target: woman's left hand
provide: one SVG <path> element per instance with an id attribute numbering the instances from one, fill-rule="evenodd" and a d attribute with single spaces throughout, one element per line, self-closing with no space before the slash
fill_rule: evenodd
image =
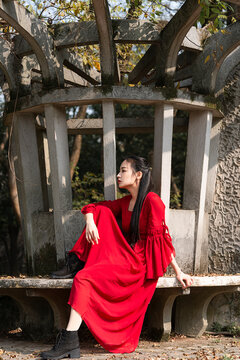
<path id="1" fill-rule="evenodd" d="M 193 280 L 192 276 L 189 275 L 182 272 L 180 272 L 180 273 L 176 275 L 177 280 L 182 284 L 182 288 L 185 289 L 189 287 L 193 284 Z"/>

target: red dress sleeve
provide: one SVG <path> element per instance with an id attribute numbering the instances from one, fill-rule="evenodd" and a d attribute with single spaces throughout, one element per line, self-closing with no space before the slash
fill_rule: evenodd
<path id="1" fill-rule="evenodd" d="M 112 200 L 98 202 L 96 203 L 92 203 L 84 206 L 81 210 L 82 214 L 93 213 L 95 212 L 95 208 L 100 205 L 108 207 L 111 210 L 115 217 L 117 217 L 121 214 L 123 199 L 125 198 L 120 198 L 122 199 L 119 199 L 111 201 Z"/>
<path id="2" fill-rule="evenodd" d="M 146 279 L 156 279 L 164 274 L 173 257 L 175 257 L 175 250 L 172 244 L 172 240 L 167 227 L 165 223 L 165 206 L 160 198 L 157 194 L 151 192 L 148 195 L 147 203 L 148 219 L 148 223 L 146 243 Z"/>

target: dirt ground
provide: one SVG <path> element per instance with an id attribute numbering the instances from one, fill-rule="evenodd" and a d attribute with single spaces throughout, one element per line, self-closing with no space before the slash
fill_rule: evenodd
<path id="1" fill-rule="evenodd" d="M 120 359 L 143 360 L 184 360 L 188 359 L 201 360 L 240 360 L 240 338 L 236 338 L 210 335 L 205 335 L 200 338 L 187 338 L 183 336 L 179 336 L 171 337 L 168 342 L 154 342 L 140 339 L 139 345 L 134 353 L 128 354 L 112 354 L 107 352 L 97 344 L 92 342 L 80 343 L 81 351 L 81 360 L 116 360 Z M 39 353 L 52 347 L 52 344 L 48 344 L 41 342 L 37 342 L 26 340 L 21 337 L 11 336 L 0 336 L 0 360 L 11 360 L 15 359 L 19 360 L 36 359 L 40 359 Z"/>

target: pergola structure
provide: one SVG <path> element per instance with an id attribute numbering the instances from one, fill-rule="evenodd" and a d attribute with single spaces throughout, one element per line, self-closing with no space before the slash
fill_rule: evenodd
<path id="1" fill-rule="evenodd" d="M 95 21 L 62 24 L 49 29 L 15 0 L 0 0 L 1 23 L 10 25 L 17 31 L 10 44 L 4 37 L 0 39 L 0 84 L 4 91 L 6 103 L 5 110 L 5 123 L 12 128 L 12 156 L 16 174 L 22 221 L 29 272 L 38 273 L 40 265 L 47 261 L 50 252 L 56 254 L 57 263 L 61 264 L 65 257 L 65 252 L 77 238 L 83 226 L 80 211 L 72 211 L 72 204 L 67 131 L 78 133 L 103 132 L 104 164 L 104 189 L 105 199 L 116 199 L 116 153 L 115 136 L 116 132 L 154 131 L 153 173 L 155 190 L 162 198 L 168 210 L 170 198 L 172 134 L 179 126 L 188 128 L 188 137 L 183 209 L 168 211 L 171 215 L 168 220 L 183 269 L 197 273 L 206 272 L 208 262 L 204 252 L 207 247 L 207 220 L 214 192 L 217 161 L 217 142 L 219 131 L 219 120 L 223 116 L 216 104 L 216 96 L 223 91 L 227 75 L 239 63 L 240 27 L 239 21 L 229 26 L 226 31 L 211 36 L 203 48 L 204 32 L 194 27 L 202 8 L 197 0 L 186 0 L 182 7 L 170 21 L 160 28 L 147 21 L 133 20 L 111 20 L 107 0 L 93 0 Z M 115 43 L 150 44 L 149 48 L 128 76 L 128 83 L 135 86 L 122 85 L 115 47 Z M 155 119 L 115 119 L 114 107 L 117 103 L 151 105 L 155 107 Z M 99 44 L 101 71 L 84 69 L 82 60 L 71 48 L 89 44 Z M 103 119 L 76 119 L 67 121 L 65 107 L 97 103 L 102 105 Z M 178 108 L 189 113 L 189 122 L 174 117 Z M 232 4 L 238 5 L 238 1 L 231 0 Z"/>
<path id="2" fill-rule="evenodd" d="M 0 0 L 0 21 L 2 26 L 9 25 L 17 31 L 10 42 L 2 36 L 0 40 L 0 82 L 5 98 L 5 124 L 10 127 L 12 136 L 11 156 L 15 168 L 29 274 L 46 273 L 64 261 L 66 250 L 70 249 L 82 230 L 83 220 L 80 211 L 72 210 L 72 202 L 67 133 L 102 133 L 104 156 L 104 189 L 105 199 L 116 199 L 116 133 L 154 131 L 153 173 L 155 190 L 162 198 L 166 206 L 169 226 L 180 265 L 185 272 L 206 273 L 208 269 L 208 221 L 211 213 L 215 188 L 221 119 L 223 115 L 217 106 L 219 96 L 223 93 L 228 76 L 239 63 L 240 56 L 240 24 L 239 20 L 225 30 L 209 37 L 203 47 L 204 31 L 193 27 L 199 16 L 201 9 L 198 0 L 186 0 L 182 7 L 170 21 L 160 28 L 147 21 L 133 20 L 111 20 L 107 0 L 92 0 L 96 21 L 61 24 L 50 30 L 15 0 Z M 149 324 L 168 337 L 171 330 L 171 319 L 174 300 L 178 297 L 179 301 L 176 307 L 176 329 L 187 335 L 200 336 L 207 327 L 207 309 L 212 298 L 219 293 L 239 290 L 240 278 L 236 277 L 223 277 L 195 278 L 193 287 L 184 294 L 173 278 L 159 279 L 159 290 L 150 305 Z M 38 326 L 46 331 L 50 327 L 51 314 L 47 310 L 45 299 L 53 310 L 55 327 L 59 328 L 65 326 L 67 316 L 66 301 L 71 280 L 27 279 L 0 279 L 0 295 L 9 295 L 20 303 L 25 313 L 25 325 L 29 328 Z M 173 132 L 184 128 L 188 133 L 183 208 L 178 210 L 169 209 L 171 174 L 171 153 Z M 128 76 L 128 85 L 123 85 L 115 47 L 115 43 L 150 44 L 149 48 Z M 155 108 L 154 119 L 115 118 L 115 107 L 116 103 L 150 105 Z M 87 70 L 82 61 L 72 48 L 89 44 L 99 44 L 101 71 Z M 102 104 L 103 119 L 71 119 L 67 121 L 65 108 L 69 106 L 96 104 Z M 183 110 L 189 114 L 188 121 L 176 117 L 176 110 Z M 236 10 L 239 14 L 239 0 L 231 0 Z"/>

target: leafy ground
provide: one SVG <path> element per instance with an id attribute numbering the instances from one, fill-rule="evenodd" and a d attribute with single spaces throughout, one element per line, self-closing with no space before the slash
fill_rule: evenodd
<path id="1" fill-rule="evenodd" d="M 199 360 L 240 360 L 240 338 L 236 338 L 220 336 L 205 335 L 197 339 L 178 336 L 173 337 L 167 342 L 153 342 L 141 339 L 138 348 L 134 353 L 128 354 L 112 354 L 105 352 L 98 344 L 91 342 L 93 341 L 81 343 L 81 359 L 86 360 L 167 360 L 184 360 L 188 359 Z M 11 360 L 15 358 L 16 360 L 39 359 L 40 351 L 48 349 L 52 345 L 39 342 L 33 342 L 25 340 L 21 337 L 11 336 L 2 336 L 0 339 L 0 360 Z"/>

